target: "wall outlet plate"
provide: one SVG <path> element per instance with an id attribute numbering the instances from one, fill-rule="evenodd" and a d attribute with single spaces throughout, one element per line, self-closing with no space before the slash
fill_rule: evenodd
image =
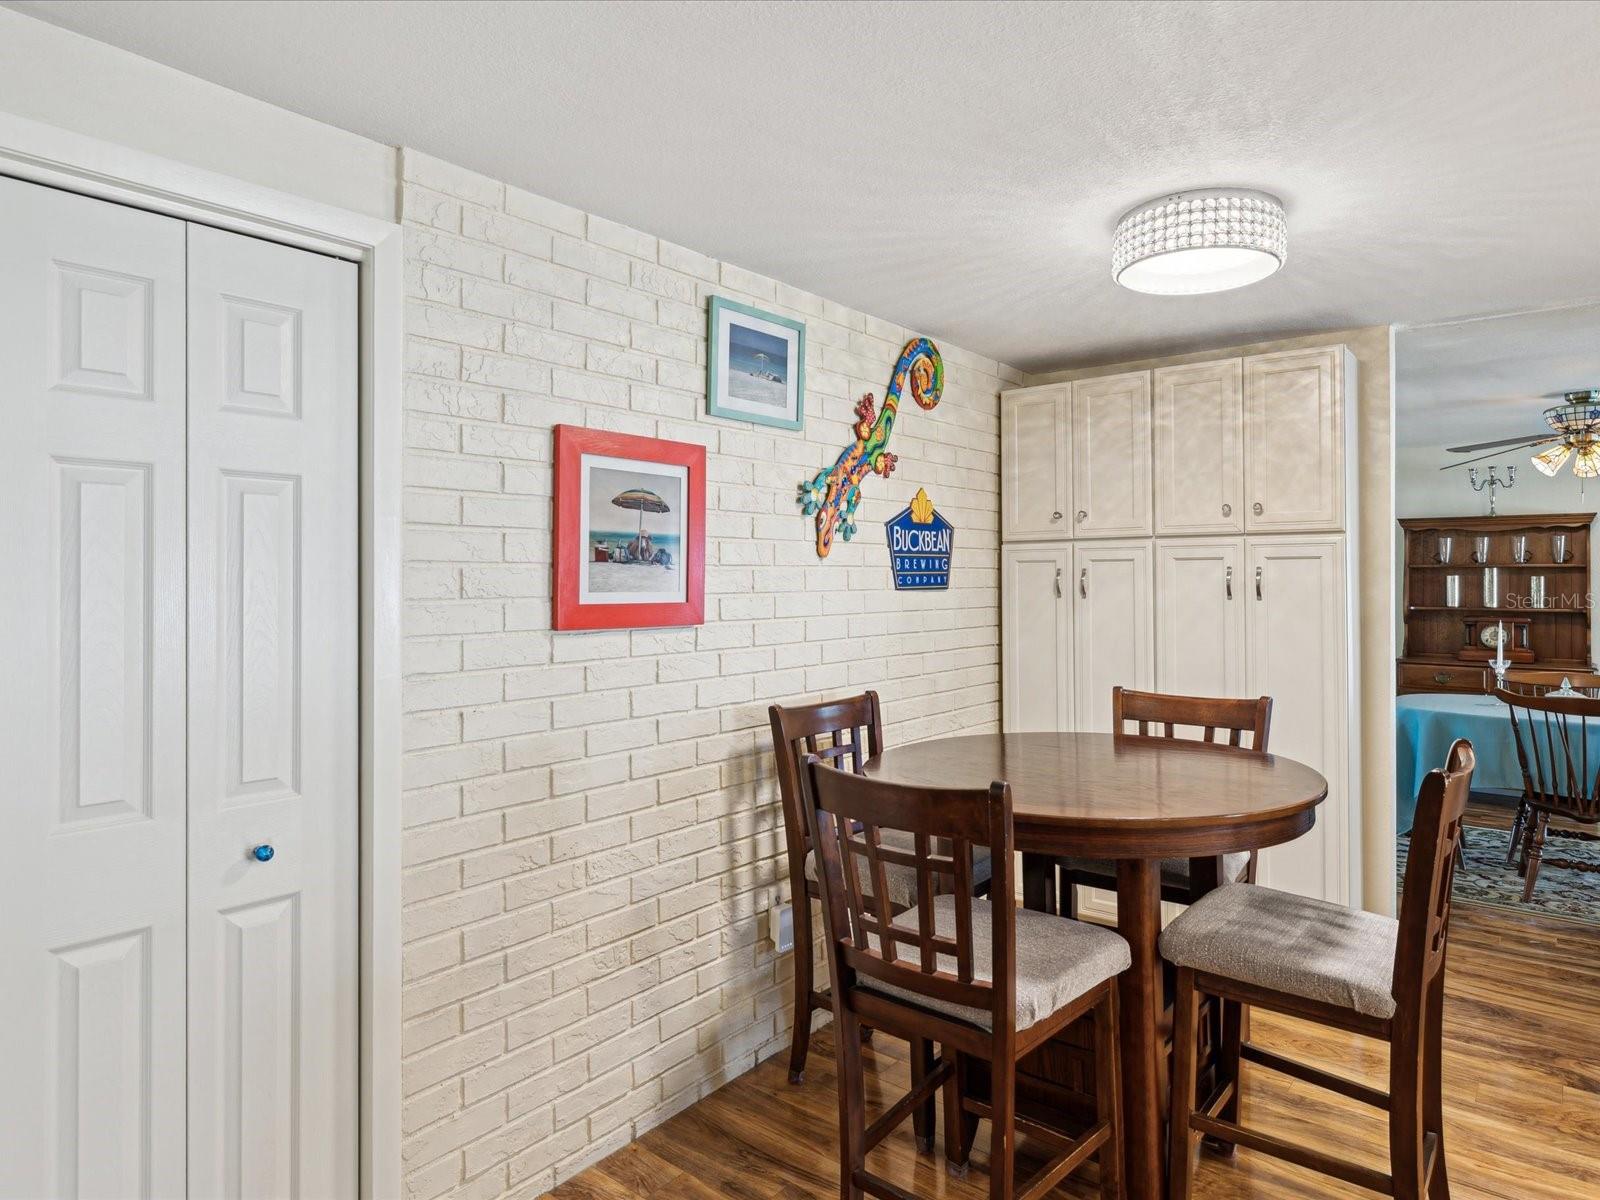
<path id="1" fill-rule="evenodd" d="M 790 952 L 794 947 L 793 906 L 787 903 L 768 908 L 768 936 L 778 953 Z"/>

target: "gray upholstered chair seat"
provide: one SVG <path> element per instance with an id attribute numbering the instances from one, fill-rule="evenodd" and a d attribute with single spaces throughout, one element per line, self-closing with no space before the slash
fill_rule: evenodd
<path id="1" fill-rule="evenodd" d="M 1207 894 L 1174 920 L 1161 936 L 1161 953 L 1171 963 L 1213 975 L 1351 1009 L 1371 1017 L 1389 1020 L 1397 1010 L 1391 987 L 1399 924 L 1393 919 L 1256 885 L 1232 884 Z"/>
<path id="2" fill-rule="evenodd" d="M 1058 863 L 1066 869 L 1113 878 L 1116 874 L 1116 864 L 1115 860 L 1069 857 L 1058 858 Z M 1161 866 L 1161 882 L 1163 886 L 1187 888 L 1190 881 L 1190 859 L 1163 859 Z M 1250 856 L 1248 851 L 1224 855 L 1224 882 L 1237 881 L 1248 864 Z"/>
<path id="3" fill-rule="evenodd" d="M 916 872 L 914 868 L 885 862 L 884 867 L 889 902 L 896 909 L 907 909 L 916 902 Z M 992 864 L 988 847 L 973 847 L 973 886 L 989 882 L 992 876 Z M 906 831 L 883 829 L 879 835 L 883 845 L 908 852 L 914 849 L 915 835 Z M 814 848 L 807 853 L 804 869 L 805 878 L 812 883 L 817 883 L 818 862 Z M 864 891 L 870 895 L 871 887 L 868 867 L 865 861 L 858 860 L 858 875 Z"/>
<path id="4" fill-rule="evenodd" d="M 1016 971 L 1015 999 L 1018 1031 L 1027 1029 L 1131 965 L 1131 952 L 1124 938 L 1109 929 L 1026 909 L 1017 909 L 1015 933 Z M 932 999 L 860 973 L 859 986 L 959 1019 L 986 1030 L 993 1030 L 990 1012 Z M 977 981 L 992 981 L 992 907 L 987 901 L 972 904 L 973 970 Z M 934 929 L 941 937 L 956 939 L 955 896 L 945 895 L 934 898 Z M 919 924 L 915 907 L 893 919 L 894 926 L 907 928 L 914 940 Z M 896 943 L 897 955 L 915 966 L 917 949 Z M 954 956 L 939 955 L 938 968 L 954 975 L 957 968 Z M 875 950 L 877 937 L 868 937 Z"/>

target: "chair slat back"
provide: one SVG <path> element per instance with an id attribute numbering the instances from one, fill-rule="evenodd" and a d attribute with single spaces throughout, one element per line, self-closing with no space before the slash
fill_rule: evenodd
<path id="1" fill-rule="evenodd" d="M 819 864 L 818 872 L 833 982 L 844 994 L 854 987 L 857 973 L 869 975 L 926 998 L 990 1011 L 996 1033 L 1014 1026 L 1014 907 L 1006 903 L 991 904 L 993 929 L 990 982 L 977 978 L 973 924 L 972 867 L 974 845 L 991 847 L 992 896 L 1013 896 L 1012 802 L 1008 786 L 998 781 L 985 790 L 921 788 L 889 784 L 831 767 L 820 756 L 807 754 L 801 762 L 801 786 Z M 916 912 L 896 919 L 887 900 L 886 863 L 916 871 Z M 935 923 L 934 896 L 950 893 L 955 927 L 941 931 Z M 910 850 L 895 849 L 881 840 L 884 829 L 913 834 Z M 871 895 L 862 890 L 863 877 L 871 882 Z"/>
<path id="2" fill-rule="evenodd" d="M 1199 740 L 1215 744 L 1219 736 L 1226 735 L 1226 746 L 1266 753 L 1268 746 L 1272 706 L 1272 698 L 1243 699 L 1200 697 L 1129 690 L 1119 686 L 1113 689 L 1113 734 L 1123 740 L 1175 738 L 1178 726 L 1197 727 L 1203 731 Z M 1137 727 L 1132 733 L 1126 727 L 1131 721 Z M 1246 733 L 1250 744 L 1243 745 Z"/>
<path id="3" fill-rule="evenodd" d="M 1600 820 L 1600 754 L 1590 755 L 1589 730 L 1593 728 L 1600 737 L 1600 698 L 1587 696 L 1565 697 L 1548 694 L 1526 694 L 1501 687 L 1493 694 L 1508 706 L 1528 803 L 1587 824 Z"/>
<path id="4" fill-rule="evenodd" d="M 791 859 L 791 875 L 797 880 L 811 845 L 808 820 L 801 804 L 800 762 L 806 754 L 813 754 L 835 766 L 858 774 L 864 770 L 866 762 L 882 752 L 884 741 L 879 695 L 870 689 L 861 695 L 802 706 L 769 706 L 769 712 L 785 826 Z"/>
<path id="5" fill-rule="evenodd" d="M 1420 1003 L 1423 990 L 1443 966 L 1450 922 L 1452 894 L 1475 758 L 1471 743 L 1459 738 L 1451 747 L 1445 767 L 1428 772 L 1421 786 L 1410 842 L 1400 908 L 1399 931 L 1394 968 L 1394 996 L 1400 1005 Z"/>

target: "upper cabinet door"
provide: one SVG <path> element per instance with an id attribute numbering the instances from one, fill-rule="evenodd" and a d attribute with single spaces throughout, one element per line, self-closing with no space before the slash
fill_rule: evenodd
<path id="1" fill-rule="evenodd" d="M 1151 381 L 1149 372 L 1137 372 L 1075 382 L 1072 386 L 1073 536 L 1082 538 L 1150 536 L 1152 529 L 1150 473 L 1151 453 Z"/>
<path id="2" fill-rule="evenodd" d="M 1152 587 L 1152 552 L 1150 542 L 1077 544 L 1074 548 L 1073 603 L 1075 729 L 1090 732 L 1111 732 L 1111 693 L 1115 685 L 1149 691 L 1153 685 Z"/>
<path id="3" fill-rule="evenodd" d="M 1244 359 L 1247 532 L 1338 530 L 1344 526 L 1345 490 L 1345 397 L 1347 353 L 1342 346 L 1256 356 Z"/>
<path id="4" fill-rule="evenodd" d="M 1001 406 L 1002 537 L 1006 540 L 1072 537 L 1072 524 L 1067 515 L 1071 501 L 1069 440 L 1071 384 L 1058 384 L 1003 392 Z"/>
<path id="5" fill-rule="evenodd" d="M 1246 578 L 1243 539 L 1168 540 L 1156 544 L 1156 688 L 1163 692 L 1191 695 L 1237 697 L 1245 694 L 1245 624 L 1249 582 Z"/>
<path id="6" fill-rule="evenodd" d="M 1228 360 L 1160 369 L 1153 373 L 1155 530 L 1157 535 L 1230 534 L 1244 531 L 1242 360 Z"/>
<path id="7" fill-rule="evenodd" d="M 1002 552 L 1002 634 L 1004 645 L 1004 725 L 1006 732 L 1053 732 L 1073 730 L 1072 703 L 1071 634 L 1073 553 L 1071 546 L 1044 544 L 1008 546 Z"/>

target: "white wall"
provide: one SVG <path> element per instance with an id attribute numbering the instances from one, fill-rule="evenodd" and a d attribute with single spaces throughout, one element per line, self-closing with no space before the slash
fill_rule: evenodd
<path id="1" fill-rule="evenodd" d="M 410 1195 L 534 1196 L 787 1045 L 791 964 L 763 938 L 763 913 L 789 893 L 765 707 L 772 702 L 879 689 L 891 742 L 998 728 L 998 390 L 1021 375 L 944 343 L 945 395 L 934 412 L 903 406 L 890 449 L 901 458 L 893 478 L 866 482 L 857 538 L 818 560 L 812 525 L 795 506 L 797 486 L 841 452 L 861 393 L 881 394 L 910 331 L 638 232 L 407 151 L 403 157 L 408 286 L 407 633 L 405 1163 Z M 550 632 L 551 425 L 569 423 L 699 443 L 708 447 L 707 620 L 701 628 L 575 633 Z M 705 416 L 705 300 L 717 293 L 807 322 L 805 430 L 779 431 Z M 923 486 L 957 531 L 950 592 L 895 593 L 882 527 Z"/>
<path id="2" fill-rule="evenodd" d="M 124 51 L 6 9 L 0 9 L 0 111 L 386 220 L 396 219 L 396 149 L 261 102 Z"/>

